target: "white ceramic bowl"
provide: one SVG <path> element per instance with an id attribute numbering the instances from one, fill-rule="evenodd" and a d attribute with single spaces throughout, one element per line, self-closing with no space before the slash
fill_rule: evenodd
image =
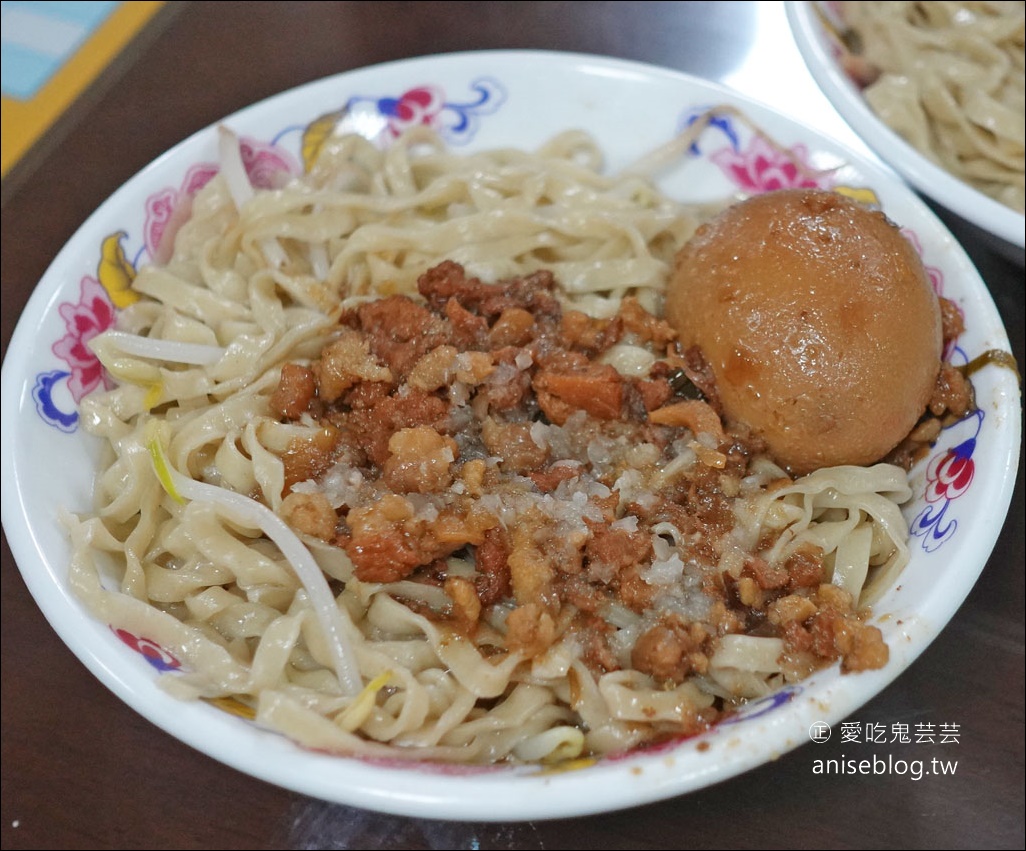
<path id="1" fill-rule="evenodd" d="M 600 761 L 577 770 L 552 773 L 535 767 L 460 768 L 434 765 L 383 764 L 316 753 L 205 703 L 180 703 L 156 687 L 157 670 L 168 662 L 159 649 L 135 638 L 128 644 L 85 612 L 67 587 L 68 541 L 58 521 L 58 509 L 87 510 L 98 457 L 97 445 L 78 427 L 75 398 L 96 376 L 72 344 L 111 321 L 110 300 L 95 275 L 102 241 L 119 232 L 128 259 L 145 263 L 159 222 L 183 190 L 217 162 L 216 130 L 209 127 L 180 144 L 135 176 L 86 222 L 55 259 L 28 304 L 12 338 L 2 372 L 2 431 L 3 526 L 27 585 L 55 631 L 102 682 L 151 722 L 214 759 L 275 784 L 335 802 L 411 816 L 486 821 L 564 817 L 628 807 L 689 792 L 760 765 L 807 741 L 812 724 L 837 724 L 896 678 L 943 628 L 970 590 L 995 544 L 1011 495 L 1019 448 L 1019 390 L 1008 370 L 985 368 L 975 380 L 980 412 L 945 431 L 927 460 L 912 475 L 915 497 L 905 511 L 914 528 L 911 563 L 876 608 L 877 620 L 891 648 L 890 662 L 881 670 L 843 677 L 836 666 L 761 702 L 695 739 Z M 723 88 L 675 72 L 597 57 L 541 52 L 486 52 L 417 59 L 342 74 L 269 99 L 224 120 L 266 155 L 296 160 L 302 127 L 353 98 L 361 98 L 396 128 L 402 119 L 395 104 L 406 103 L 405 120 L 426 120 L 443 130 L 454 148 L 534 147 L 562 129 L 579 126 L 595 135 L 615 170 L 676 133 L 689 116 L 714 104 L 732 104 L 797 158 L 826 173 L 819 183 L 872 190 L 881 206 L 917 243 L 936 287 L 963 308 L 967 327 L 952 357 L 962 361 L 990 348 L 1008 349 L 1007 337 L 987 290 L 959 244 L 917 196 L 891 174 L 809 129 Z M 699 152 L 663 180 L 665 190 L 684 199 L 704 200 L 802 182 L 791 160 L 766 146 L 743 119 L 730 115 L 700 138 Z M 409 96 L 415 89 L 428 90 L 433 97 Z"/>
<path id="2" fill-rule="evenodd" d="M 858 135 L 876 154 L 921 193 L 947 211 L 986 235 L 992 247 L 1022 266 L 1026 241 L 1026 217 L 981 192 L 931 161 L 878 118 L 864 98 L 858 85 L 849 78 L 839 63 L 837 45 L 824 23 L 823 13 L 816 7 L 827 7 L 827 3 L 802 0 L 791 0 L 785 3 L 788 20 L 798 47 L 811 73 L 830 102 Z"/>

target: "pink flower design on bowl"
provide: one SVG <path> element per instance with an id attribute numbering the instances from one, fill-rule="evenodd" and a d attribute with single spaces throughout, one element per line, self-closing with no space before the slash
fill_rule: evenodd
<path id="1" fill-rule="evenodd" d="M 111 627 L 115 635 L 128 646 L 140 654 L 151 665 L 160 672 L 164 672 L 179 669 L 181 665 L 180 661 L 171 653 L 152 640 L 137 636 L 124 629 Z"/>
<path id="2" fill-rule="evenodd" d="M 219 165 L 212 163 L 197 163 L 188 170 L 179 188 L 166 187 L 150 196 L 146 201 L 143 234 L 145 250 L 154 262 L 165 262 L 170 256 L 174 236 L 179 227 L 190 217 L 193 197 L 219 172 Z M 278 188 L 291 176 L 300 173 L 301 169 L 296 160 L 282 148 L 244 136 L 240 141 L 240 154 L 250 181 L 257 188 Z"/>
<path id="3" fill-rule="evenodd" d="M 152 195 L 147 200 L 145 206 L 145 221 L 143 229 L 145 247 L 151 258 L 167 259 L 162 257 L 163 253 L 170 253 L 170 240 L 179 225 L 187 219 L 191 210 L 191 199 L 217 172 L 217 166 L 207 163 L 201 163 L 190 167 L 179 189 L 167 187 Z M 161 249 L 163 236 L 168 231 L 169 239 L 166 244 L 166 252 Z"/>
<path id="4" fill-rule="evenodd" d="M 943 274 L 941 270 L 933 266 L 926 265 L 924 261 L 924 268 L 926 271 L 932 287 L 938 295 L 943 295 L 944 283 Z M 911 229 L 906 227 L 901 229 L 901 234 L 912 244 L 920 258 L 924 256 L 921 242 L 917 234 Z"/>
<path id="5" fill-rule="evenodd" d="M 975 471 L 975 465 L 971 456 L 975 447 L 975 439 L 970 439 L 933 458 L 927 467 L 927 482 L 925 497 L 928 502 L 937 502 L 941 500 L 952 500 L 958 498 L 970 487 Z"/>
<path id="6" fill-rule="evenodd" d="M 438 88 L 431 86 L 422 86 L 405 91 L 398 99 L 383 99 L 382 104 L 388 104 L 381 109 L 388 115 L 389 131 L 395 136 L 414 126 L 431 126 L 436 123 L 439 114 L 445 107 L 444 93 Z"/>
<path id="7" fill-rule="evenodd" d="M 924 493 L 925 506 L 910 524 L 910 535 L 920 538 L 922 547 L 928 552 L 936 550 L 954 535 L 958 525 L 957 517 L 948 517 L 949 512 L 957 513 L 952 503 L 968 491 L 975 477 L 975 463 L 972 456 L 976 448 L 985 415 L 983 411 L 977 410 L 946 428 L 956 434 L 967 435 L 957 443 L 932 457 L 927 466 Z"/>
<path id="8" fill-rule="evenodd" d="M 52 350 L 55 355 L 67 363 L 71 373 L 66 384 L 76 404 L 87 394 L 102 385 L 110 386 L 103 367 L 88 345 L 89 341 L 113 325 L 115 318 L 115 309 L 105 289 L 98 280 L 90 276 L 84 276 L 80 286 L 80 299 L 78 303 L 66 302 L 59 305 L 59 312 L 65 323 L 68 332 L 52 345 Z"/>
<path id="9" fill-rule="evenodd" d="M 829 180 L 827 175 L 816 173 L 808 163 L 808 150 L 804 145 L 798 144 L 786 151 L 773 146 L 761 136 L 756 135 L 751 138 L 747 148 L 726 147 L 709 154 L 709 160 L 718 166 L 730 180 L 744 192 L 753 194 L 788 188 L 828 188 Z"/>

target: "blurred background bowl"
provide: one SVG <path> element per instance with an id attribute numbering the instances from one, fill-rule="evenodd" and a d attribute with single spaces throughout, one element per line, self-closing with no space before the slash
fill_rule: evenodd
<path id="1" fill-rule="evenodd" d="M 879 157 L 917 190 L 960 239 L 983 239 L 995 250 L 1020 266 L 1025 266 L 1026 217 L 978 190 L 927 158 L 879 118 L 862 95 L 861 87 L 847 75 L 840 61 L 842 51 L 829 23 L 833 18 L 829 3 L 789 1 L 785 4 L 789 24 L 798 47 L 812 75 L 832 104 L 858 135 Z"/>

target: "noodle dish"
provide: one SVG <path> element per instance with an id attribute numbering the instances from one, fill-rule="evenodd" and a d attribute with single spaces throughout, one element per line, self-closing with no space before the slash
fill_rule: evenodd
<path id="1" fill-rule="evenodd" d="M 1018 443 L 1018 373 L 997 313 L 972 265 L 940 223 L 907 188 L 837 145 L 723 89 L 663 70 L 580 55 L 496 53 L 422 59 L 351 72 L 272 98 L 195 135 L 131 180 L 87 222 L 58 257 L 22 318 L 4 364 L 3 387 L 5 529 L 32 594 L 69 647 L 128 704 L 187 744 L 254 776 L 328 800 L 409 815 L 481 820 L 567 816 L 641 804 L 731 777 L 802 743 L 814 723 L 838 723 L 903 671 L 953 614 L 985 564 L 1010 497 Z M 547 85 L 554 73 L 569 82 L 557 96 Z"/>

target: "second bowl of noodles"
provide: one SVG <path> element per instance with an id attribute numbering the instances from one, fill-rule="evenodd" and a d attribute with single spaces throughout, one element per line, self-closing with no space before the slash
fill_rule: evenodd
<path id="1" fill-rule="evenodd" d="M 1023 78 L 1023 8 L 1021 3 L 848 3 L 788 2 L 787 13 L 796 42 L 814 78 L 831 103 L 874 152 L 930 201 L 955 225 L 966 223 L 1000 253 L 1023 266 L 1026 225 L 1023 210 Z"/>

